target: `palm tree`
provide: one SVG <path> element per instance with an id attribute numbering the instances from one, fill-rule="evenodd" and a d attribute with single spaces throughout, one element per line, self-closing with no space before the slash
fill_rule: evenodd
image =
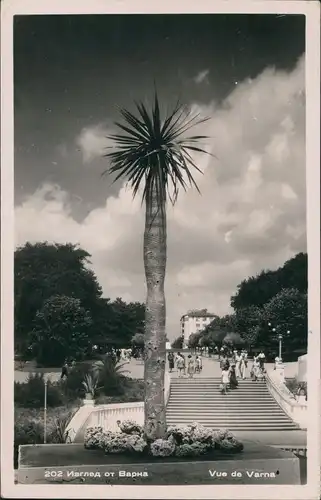
<path id="1" fill-rule="evenodd" d="M 166 411 L 164 399 L 164 381 L 166 357 L 166 334 L 165 330 L 166 314 L 164 287 L 167 253 L 166 206 L 167 200 L 175 204 L 181 186 L 186 192 L 187 186 L 193 186 L 200 192 L 191 172 L 192 168 L 202 173 L 195 163 L 191 155 L 196 152 L 207 153 L 199 145 L 199 141 L 207 136 L 185 136 L 186 132 L 194 126 L 206 121 L 188 111 L 178 102 L 173 111 L 162 119 L 157 95 L 155 91 L 155 99 L 149 112 L 142 102 L 136 103 L 136 115 L 125 109 L 120 110 L 124 123 L 115 122 L 120 134 L 109 135 L 109 139 L 113 141 L 112 151 L 104 155 L 110 159 L 110 167 L 105 173 L 116 174 L 114 182 L 121 178 L 125 178 L 135 197 L 143 185 L 142 202 L 145 202 L 144 263 L 147 291 L 145 318 L 145 362 L 144 369 L 145 391 L 144 403 L 145 411 L 145 423 L 144 428 L 146 440 L 152 440 L 164 437 L 166 433 Z"/>

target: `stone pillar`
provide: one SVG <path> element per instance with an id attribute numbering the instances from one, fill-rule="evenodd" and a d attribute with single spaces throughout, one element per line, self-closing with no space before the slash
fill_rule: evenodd
<path id="1" fill-rule="evenodd" d="M 94 399 L 84 399 L 83 401 L 83 405 L 89 407 L 93 407 L 95 403 Z"/>
<path id="2" fill-rule="evenodd" d="M 284 369 L 285 367 L 282 361 L 280 361 L 275 364 L 275 368 L 277 377 L 281 383 L 284 383 L 285 379 Z"/>

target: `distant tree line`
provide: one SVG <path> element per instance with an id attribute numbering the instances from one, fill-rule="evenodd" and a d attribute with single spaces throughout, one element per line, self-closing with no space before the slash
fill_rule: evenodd
<path id="1" fill-rule="evenodd" d="M 307 350 L 307 315 L 307 253 L 299 253 L 275 271 L 264 270 L 257 275 L 244 280 L 238 285 L 236 293 L 231 297 L 231 305 L 234 312 L 223 317 L 216 316 L 210 324 L 202 331 L 191 335 L 189 342 L 189 347 L 206 346 L 210 348 L 224 344 L 256 350 L 263 349 L 273 357 L 278 353 L 278 335 L 281 334 L 283 338 L 283 359 L 295 359 Z"/>

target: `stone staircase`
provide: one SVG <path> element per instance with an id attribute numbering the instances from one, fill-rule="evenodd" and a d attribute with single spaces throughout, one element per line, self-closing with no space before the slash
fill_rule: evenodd
<path id="1" fill-rule="evenodd" d="M 195 421 L 207 427 L 215 428 L 227 428 L 231 430 L 281 431 L 298 429 L 298 426 L 286 414 L 271 395 L 264 381 L 240 380 L 238 388 L 225 395 L 220 393 L 219 386 L 221 382 L 219 378 L 203 378 L 185 379 L 172 378 L 170 395 L 167 407 L 167 421 L 169 425 L 187 424 Z"/>

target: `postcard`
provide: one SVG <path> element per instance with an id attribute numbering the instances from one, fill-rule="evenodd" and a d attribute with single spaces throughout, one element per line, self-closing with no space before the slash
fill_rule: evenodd
<path id="1" fill-rule="evenodd" d="M 2 77 L 1 262 L 2 291 L 1 308 L 1 419 L 2 495 L 6 498 L 248 498 L 317 499 L 320 495 L 320 86 L 320 8 L 318 2 L 264 1 L 134 2 L 3 1 L 1 16 Z"/>

